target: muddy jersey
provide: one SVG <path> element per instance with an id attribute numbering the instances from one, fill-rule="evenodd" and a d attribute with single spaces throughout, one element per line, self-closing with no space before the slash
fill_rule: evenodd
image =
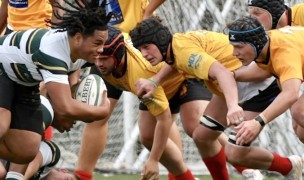
<path id="1" fill-rule="evenodd" d="M 296 26 L 288 26 L 286 27 L 269 31 L 268 34 L 270 38 L 270 43 L 268 52 L 270 57 L 263 63 L 257 63 L 260 67 L 270 72 L 279 79 L 281 84 L 287 80 L 295 78 L 303 80 L 304 60 L 304 27 Z"/>
<path id="2" fill-rule="evenodd" d="M 292 7 L 291 8 L 292 15 L 291 20 L 291 25 L 294 26 L 304 26 L 304 3 L 301 3 L 297 4 Z"/>
<path id="3" fill-rule="evenodd" d="M 187 77 L 194 77 L 205 80 L 206 84 L 211 92 L 217 94 L 220 90 L 217 81 L 213 81 L 209 80 L 208 75 L 209 70 L 212 64 L 217 61 L 224 65 L 228 69 L 232 71 L 242 66 L 242 64 L 236 57 L 232 55 L 233 47 L 229 44 L 229 40 L 227 36 L 223 34 L 209 31 L 200 30 L 186 33 L 178 33 L 174 34 L 172 43 L 172 47 L 174 56 L 174 62 L 173 66 L 183 74 Z"/>
<path id="4" fill-rule="evenodd" d="M 51 19 L 52 15 L 52 7 L 49 1 L 50 0 L 9 0 L 8 9 L 8 17 L 7 22 L 10 29 L 15 30 L 24 30 L 34 28 L 47 28 L 45 21 L 45 19 Z"/>
<path id="5" fill-rule="evenodd" d="M 112 74 L 106 76 L 102 76 L 103 79 L 112 85 L 122 90 L 129 91 L 136 95 L 137 93 L 135 83 L 140 78 L 149 78 L 153 76 L 160 70 L 164 63 L 160 63 L 159 65 L 155 66 L 150 65 L 150 63 L 144 59 L 140 52 L 130 45 L 126 44 L 126 56 L 127 69 L 123 76 L 119 78 L 115 78 Z M 169 107 L 168 103 L 168 99 L 172 98 L 179 88 L 184 79 L 183 75 L 179 75 L 166 81 L 154 91 L 153 97 L 147 100 L 143 100 L 143 102 L 148 108 L 151 113 L 155 116 L 159 115 L 163 112 Z"/>
<path id="6" fill-rule="evenodd" d="M 42 80 L 46 83 L 51 81 L 61 83 L 68 84 L 68 73 L 77 70 L 87 63 L 83 60 L 78 60 L 73 63 L 70 56 L 70 47 L 67 32 L 55 32 L 55 30 L 41 29 L 30 29 L 30 30 L 14 32 L 8 35 L 0 37 L 0 69 L 12 80 L 21 85 L 30 86 L 36 85 Z"/>

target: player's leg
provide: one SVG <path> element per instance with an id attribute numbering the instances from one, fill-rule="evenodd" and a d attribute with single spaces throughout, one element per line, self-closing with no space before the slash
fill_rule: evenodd
<path id="1" fill-rule="evenodd" d="M 209 102 L 210 101 L 202 100 L 195 100 L 183 104 L 181 105 L 180 116 L 182 123 L 184 129 L 187 135 L 192 138 L 193 131 L 194 131 L 196 127 L 200 125 L 200 121 L 199 120 L 203 114 L 205 109 L 207 106 Z"/>
<path id="2" fill-rule="evenodd" d="M 175 123 L 177 119 L 177 115 L 179 114 L 171 114 L 171 116 L 174 122 L 172 125 L 171 130 L 169 136 L 169 137 L 177 146 L 180 150 L 181 152 L 183 148 L 181 136 L 179 130 L 179 129 L 176 123 Z"/>
<path id="3" fill-rule="evenodd" d="M 32 161 L 28 164 L 20 164 L 12 163 L 12 161 L 9 165 L 9 169 L 6 177 L 7 179 L 11 178 L 18 179 L 28 179 L 32 178 L 34 179 L 38 179 L 42 176 L 45 176 L 56 164 L 59 160 L 60 156 L 60 151 L 58 147 L 55 143 L 51 141 L 45 140 L 46 141 L 42 141 L 40 145 L 39 152 L 36 156 L 33 161 Z"/>
<path id="4" fill-rule="evenodd" d="M 13 82 L 6 78 L 1 75 L 0 78 L 0 92 L 1 96 L 0 105 L 1 108 L 0 121 L 5 127 L 9 121 L 10 123 L 10 129 L 1 137 L 0 146 L 0 154 L 1 158 L 5 159 L 11 162 L 20 163 L 27 163 L 34 159 L 39 149 L 39 145 L 41 141 L 43 130 L 42 114 L 39 90 L 38 86 L 32 87 L 27 87 L 21 86 Z M 2 128 L 1 133 L 4 133 L 2 125 L 1 130 Z M 14 94 L 9 94 L 9 92 L 14 92 Z"/>
<path id="5" fill-rule="evenodd" d="M 288 178 L 295 179 L 302 178 L 301 171 L 302 173 L 302 161 L 301 157 L 297 156 L 283 157 L 275 153 L 269 151 L 265 149 L 259 147 L 247 146 L 240 146 L 235 144 L 233 138 L 230 139 L 226 146 L 226 152 L 229 162 L 235 165 L 250 167 L 256 169 L 262 169 L 271 171 L 275 171 L 280 173 Z M 244 102 L 242 106 L 245 111 L 246 119 L 250 120 L 257 116 L 261 112 L 268 107 L 268 106 L 276 96 L 280 92 L 276 85 L 275 80 L 273 84 L 272 82 L 266 89 L 261 91 L 255 96 L 248 100 Z"/>
<path id="6" fill-rule="evenodd" d="M 54 167 L 58 162 L 60 158 L 61 154 L 59 147 L 53 141 L 45 140 L 43 141 L 42 141 L 40 145 L 39 152 L 33 161 L 29 163 L 24 176 L 25 179 L 39 179 L 44 177 L 48 175 L 48 174 Z"/>
<path id="7" fill-rule="evenodd" d="M 7 133 L 10 126 L 11 120 L 11 108 L 13 100 L 14 94 L 13 95 L 14 90 L 14 86 L 12 82 L 2 73 L 1 68 L 0 71 L 0 114 L 0 158 L 4 158 L 5 157 L 1 155 L 3 150 L 1 150 L 2 148 L 6 148 L 5 147 L 1 147 L 2 146 L 1 143 L 2 143 L 4 139 L 4 135 Z"/>
<path id="8" fill-rule="evenodd" d="M 192 138 L 192 135 L 194 130 L 200 123 L 200 119 L 204 112 L 208 104 L 212 97 L 212 95 L 209 91 L 204 85 L 204 81 L 196 79 L 186 79 L 182 84 L 179 93 L 180 115 L 181 121 L 183 125 L 183 127 L 188 136 Z"/>
<path id="9" fill-rule="evenodd" d="M 8 171 L 6 175 L 6 179 L 22 180 L 24 179 L 24 175 L 26 170 L 28 166 L 28 164 L 16 164 L 11 162 L 9 165 L 9 167 Z"/>
<path id="10" fill-rule="evenodd" d="M 200 120 L 201 125 L 197 126 L 194 131 L 192 135 L 194 141 L 202 158 L 206 165 L 210 173 L 215 180 L 222 180 L 229 179 L 228 171 L 226 165 L 226 159 L 225 152 L 223 147 L 218 140 L 218 138 L 224 130 L 226 125 L 226 118 L 227 110 L 226 103 L 224 99 L 218 96 L 214 95 L 205 110 L 204 115 Z"/>
<path id="11" fill-rule="evenodd" d="M 290 109 L 290 111 L 292 116 L 293 122 L 293 128 L 296 134 L 301 142 L 304 143 L 304 94 L 302 94 L 296 102 L 297 103 L 294 103 Z"/>
<path id="12" fill-rule="evenodd" d="M 7 172 L 5 167 L 6 161 L 5 160 L 1 160 L 0 158 L 0 179 L 4 179 L 6 175 Z"/>
<path id="13" fill-rule="evenodd" d="M 93 122 L 91 123 L 86 124 L 83 130 L 81 143 L 80 148 L 78 161 L 76 166 L 76 170 L 75 173 L 80 176 L 83 180 L 87 180 L 92 179 L 92 174 L 95 168 L 98 159 L 104 150 L 105 146 L 107 142 L 108 128 L 108 121 L 110 117 L 110 116 L 106 118 L 108 119 Z M 111 107 L 110 108 L 110 114 L 112 113 L 116 104 L 118 100 L 117 99 L 109 98 Z M 94 143 L 91 142 L 94 141 Z"/>
<path id="14" fill-rule="evenodd" d="M 182 153 L 178 146 L 169 138 L 167 142 L 167 144 L 163 153 L 160 160 L 160 163 L 164 165 L 168 170 L 168 171 L 174 175 L 177 180 L 179 178 L 184 179 L 194 179 L 193 175 L 192 174 L 187 168 L 184 162 L 183 161 Z M 154 116 L 148 111 L 145 111 L 141 110 L 139 114 L 139 123 L 140 135 L 141 141 L 146 148 L 150 150 L 151 149 L 153 144 L 154 132 L 156 124 L 156 120 Z M 174 128 L 170 130 L 174 130 Z"/>

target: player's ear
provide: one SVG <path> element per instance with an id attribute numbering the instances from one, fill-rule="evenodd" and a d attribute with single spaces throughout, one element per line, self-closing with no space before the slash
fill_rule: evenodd
<path id="1" fill-rule="evenodd" d="M 72 38 L 73 43 L 72 41 L 73 45 L 78 46 L 79 46 L 82 41 L 83 37 L 83 35 L 79 32 L 77 32 Z"/>

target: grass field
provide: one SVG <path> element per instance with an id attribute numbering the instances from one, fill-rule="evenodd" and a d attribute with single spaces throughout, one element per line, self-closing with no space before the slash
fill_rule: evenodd
<path id="1" fill-rule="evenodd" d="M 94 176 L 94 180 L 140 180 L 140 175 L 126 175 L 102 174 L 95 174 Z M 196 177 L 200 180 L 212 180 L 211 176 L 194 176 Z M 283 178 L 273 177 L 265 177 L 265 180 L 280 180 Z M 239 176 L 234 176 L 236 177 L 231 177 L 231 180 L 241 180 L 241 177 Z M 161 175 L 160 180 L 167 180 L 167 176 L 162 176 Z"/>

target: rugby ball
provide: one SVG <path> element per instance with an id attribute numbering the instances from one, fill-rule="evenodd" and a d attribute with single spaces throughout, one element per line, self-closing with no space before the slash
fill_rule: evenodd
<path id="1" fill-rule="evenodd" d="M 75 89 L 74 96 L 75 99 L 87 104 L 95 106 L 99 106 L 101 104 L 102 98 L 102 94 L 105 89 L 106 91 L 106 86 L 103 80 L 100 76 L 94 74 L 90 74 L 82 79 Z"/>

